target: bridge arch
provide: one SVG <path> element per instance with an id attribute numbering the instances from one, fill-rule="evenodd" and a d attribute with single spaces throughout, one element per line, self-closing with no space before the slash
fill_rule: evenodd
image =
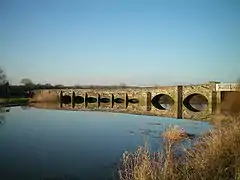
<path id="1" fill-rule="evenodd" d="M 108 103 L 112 101 L 108 98 L 104 97 L 102 98 L 101 98 L 98 100 L 102 103 Z"/>
<path id="2" fill-rule="evenodd" d="M 124 99 L 122 98 L 117 98 L 113 100 L 115 101 L 114 102 L 119 104 L 124 103 Z"/>
<path id="3" fill-rule="evenodd" d="M 61 102 L 64 104 L 70 104 L 72 99 L 71 100 L 71 96 L 67 95 L 63 95 L 61 99 Z"/>
<path id="4" fill-rule="evenodd" d="M 203 95 L 198 93 L 194 93 L 192 94 L 187 96 L 183 101 L 183 105 L 189 110 L 193 112 L 200 112 L 206 110 L 207 106 L 208 108 L 208 103 L 209 103 L 207 98 Z"/>
<path id="5" fill-rule="evenodd" d="M 127 101 L 133 104 L 135 104 L 139 103 L 139 100 L 136 98 L 131 98 L 133 99 L 130 99 Z"/>
<path id="6" fill-rule="evenodd" d="M 74 101 L 76 104 L 82 104 L 84 101 L 84 97 L 80 96 L 75 96 Z"/>
<path id="7" fill-rule="evenodd" d="M 170 96 L 166 94 L 158 94 L 152 98 L 151 102 L 154 107 L 160 110 L 170 110 L 172 106 L 173 106 L 175 102 L 173 98 Z"/>
<path id="8" fill-rule="evenodd" d="M 93 97 L 87 97 L 86 101 L 89 103 L 96 103 L 97 102 L 97 98 Z"/>

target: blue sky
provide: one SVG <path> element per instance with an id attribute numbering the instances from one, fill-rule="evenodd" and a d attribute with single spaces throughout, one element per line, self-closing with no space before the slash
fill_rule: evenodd
<path id="1" fill-rule="evenodd" d="M 22 78 L 27 77 L 38 83 L 64 84 L 68 85 L 81 84 L 118 84 L 123 82 L 133 85 L 164 85 L 207 82 L 213 80 L 227 82 L 234 82 L 240 75 L 240 0 L 134 0 L 31 0 L 1 0 L 0 5 L 0 66 L 4 68 L 12 84 L 18 84 Z"/>

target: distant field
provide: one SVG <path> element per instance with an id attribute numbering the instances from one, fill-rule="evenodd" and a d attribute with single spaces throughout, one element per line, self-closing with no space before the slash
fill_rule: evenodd
<path id="1" fill-rule="evenodd" d="M 1 104 L 8 103 L 19 103 L 28 102 L 29 100 L 29 98 L 0 98 L 0 102 Z"/>

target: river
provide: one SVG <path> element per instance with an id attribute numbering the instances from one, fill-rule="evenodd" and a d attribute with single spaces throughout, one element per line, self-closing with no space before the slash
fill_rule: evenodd
<path id="1" fill-rule="evenodd" d="M 153 149 L 157 150 L 161 145 L 162 140 L 159 136 L 169 124 L 176 124 L 182 127 L 188 132 L 198 135 L 206 131 L 211 127 L 209 123 L 178 119 L 124 114 L 104 112 L 85 112 L 75 111 L 53 110 L 31 108 L 11 107 L 7 113 L 5 108 L 0 111 L 0 179 L 5 180 L 17 180 L 21 179 L 28 180 L 54 180 L 61 180 L 65 179 L 74 180 L 97 180 L 112 179 L 114 169 L 116 169 L 124 151 L 133 151 L 137 149 L 139 145 L 143 145 L 146 138 Z"/>

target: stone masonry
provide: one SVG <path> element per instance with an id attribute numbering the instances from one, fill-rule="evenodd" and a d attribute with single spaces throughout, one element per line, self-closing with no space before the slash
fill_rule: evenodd
<path id="1" fill-rule="evenodd" d="M 35 91 L 35 97 L 43 96 L 43 94 L 50 94 L 54 97 L 59 100 L 59 106 L 56 106 L 56 108 L 72 110 L 95 110 L 104 111 L 119 112 L 137 114 L 141 114 L 157 116 L 179 118 L 187 119 L 204 120 L 209 120 L 211 115 L 214 114 L 217 108 L 216 106 L 216 102 L 219 102 L 215 87 L 216 83 L 212 82 L 208 84 L 193 85 L 179 86 L 165 86 L 142 88 L 130 88 L 108 89 L 62 89 L 40 90 Z M 206 108 L 202 110 L 195 110 L 189 102 L 190 99 L 196 95 L 204 96 L 208 103 Z M 170 108 L 164 108 L 159 102 L 163 96 L 169 98 L 173 104 L 171 104 Z"/>

